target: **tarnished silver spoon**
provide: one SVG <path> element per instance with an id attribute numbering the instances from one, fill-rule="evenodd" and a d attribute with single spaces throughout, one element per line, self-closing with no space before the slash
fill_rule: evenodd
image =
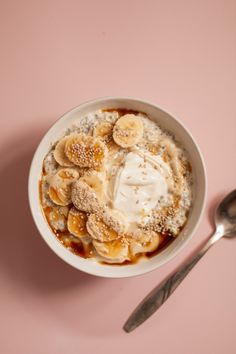
<path id="1" fill-rule="evenodd" d="M 151 291 L 136 308 L 126 322 L 123 328 L 126 332 L 131 332 L 140 325 L 147 319 L 164 303 L 183 280 L 190 271 L 207 251 L 214 243 L 222 237 L 236 237 L 236 189 L 223 199 L 216 209 L 215 216 L 215 232 L 209 239 L 197 254 L 195 255 L 180 268 L 169 277 Z"/>

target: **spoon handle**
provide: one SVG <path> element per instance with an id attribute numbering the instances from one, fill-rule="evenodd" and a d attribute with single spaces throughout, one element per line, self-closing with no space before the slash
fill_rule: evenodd
<path id="1" fill-rule="evenodd" d="M 188 261 L 159 285 L 152 290 L 142 301 L 133 312 L 126 322 L 123 328 L 126 332 L 130 332 L 140 325 L 154 313 L 169 297 L 173 292 L 180 284 L 190 271 L 202 257 L 213 244 L 222 236 L 222 232 L 216 232 L 207 242 L 195 256 L 189 261 Z"/>

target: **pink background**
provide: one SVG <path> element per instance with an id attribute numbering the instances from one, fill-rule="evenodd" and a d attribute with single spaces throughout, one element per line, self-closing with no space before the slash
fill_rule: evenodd
<path id="1" fill-rule="evenodd" d="M 236 106 L 235 102 L 236 82 L 236 4 L 234 0 L 158 1 L 153 0 L 137 1 L 128 0 L 20 1 L 5 0 L 1 2 L 0 28 L 1 128 L 0 134 L 1 222 L 0 277 L 0 352 L 5 354 L 78 353 L 119 353 L 232 354 L 236 352 L 236 240 L 222 240 L 210 251 L 168 301 L 153 317 L 131 334 L 123 333 L 122 326 L 127 317 L 144 295 L 187 258 L 212 231 L 210 216 L 215 203 L 226 193 L 235 187 L 236 165 Z M 154 102 L 181 119 L 191 131 L 201 147 L 207 166 L 209 186 L 206 213 L 193 239 L 183 252 L 167 265 L 149 274 L 135 278 L 121 280 L 96 278 L 74 270 L 54 255 L 40 237 L 30 216 L 27 199 L 27 176 L 32 155 L 42 136 L 61 114 L 86 100 L 105 95 L 126 95 L 146 99 Z"/>

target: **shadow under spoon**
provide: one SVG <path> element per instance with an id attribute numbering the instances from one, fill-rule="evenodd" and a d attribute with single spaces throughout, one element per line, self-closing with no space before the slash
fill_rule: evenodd
<path id="1" fill-rule="evenodd" d="M 202 248 L 188 261 L 159 285 L 152 290 L 137 307 L 130 316 L 124 325 L 123 329 L 127 332 L 131 332 L 146 320 L 164 303 L 196 264 L 213 244 L 222 237 L 236 237 L 236 188 L 224 198 L 218 206 L 216 210 L 214 219 L 215 223 L 215 231 Z"/>

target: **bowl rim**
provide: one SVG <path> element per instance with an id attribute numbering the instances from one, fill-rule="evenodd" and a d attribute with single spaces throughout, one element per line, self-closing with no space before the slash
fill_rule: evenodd
<path id="1" fill-rule="evenodd" d="M 194 235 L 202 219 L 203 214 L 205 210 L 207 197 L 207 184 L 208 186 L 206 167 L 203 155 L 198 144 L 192 134 L 184 124 L 170 112 L 166 110 L 164 110 L 158 105 L 143 99 L 126 96 L 102 96 L 84 102 L 67 111 L 53 122 L 42 137 L 35 151 L 30 165 L 28 179 L 28 198 L 31 214 L 39 234 L 55 254 L 65 262 L 77 270 L 82 271 L 88 274 L 105 278 L 125 278 L 139 276 L 153 271 L 158 269 L 175 258 L 187 245 Z M 202 169 L 202 180 L 204 189 L 203 192 L 203 197 L 201 205 L 201 209 L 197 218 L 187 237 L 183 240 L 182 244 L 171 253 L 168 257 L 149 269 L 144 268 L 134 274 L 110 274 L 108 271 L 107 274 L 102 274 L 98 271 L 94 271 L 83 267 L 81 268 L 77 266 L 69 259 L 63 256 L 50 242 L 37 219 L 32 193 L 32 183 L 33 185 L 32 176 L 34 167 L 37 162 L 37 156 L 42 147 L 47 136 L 52 132 L 55 125 L 64 118 L 66 120 L 68 115 L 74 114 L 78 108 L 82 109 L 93 104 L 105 101 L 114 101 L 116 100 L 126 100 L 139 103 L 150 106 L 170 116 L 173 120 L 177 122 L 181 128 L 190 138 L 197 151 L 200 161 Z M 135 267 L 135 264 L 129 266 Z M 122 270 L 125 267 L 121 266 Z M 66 248 L 62 244 L 62 247 Z"/>

